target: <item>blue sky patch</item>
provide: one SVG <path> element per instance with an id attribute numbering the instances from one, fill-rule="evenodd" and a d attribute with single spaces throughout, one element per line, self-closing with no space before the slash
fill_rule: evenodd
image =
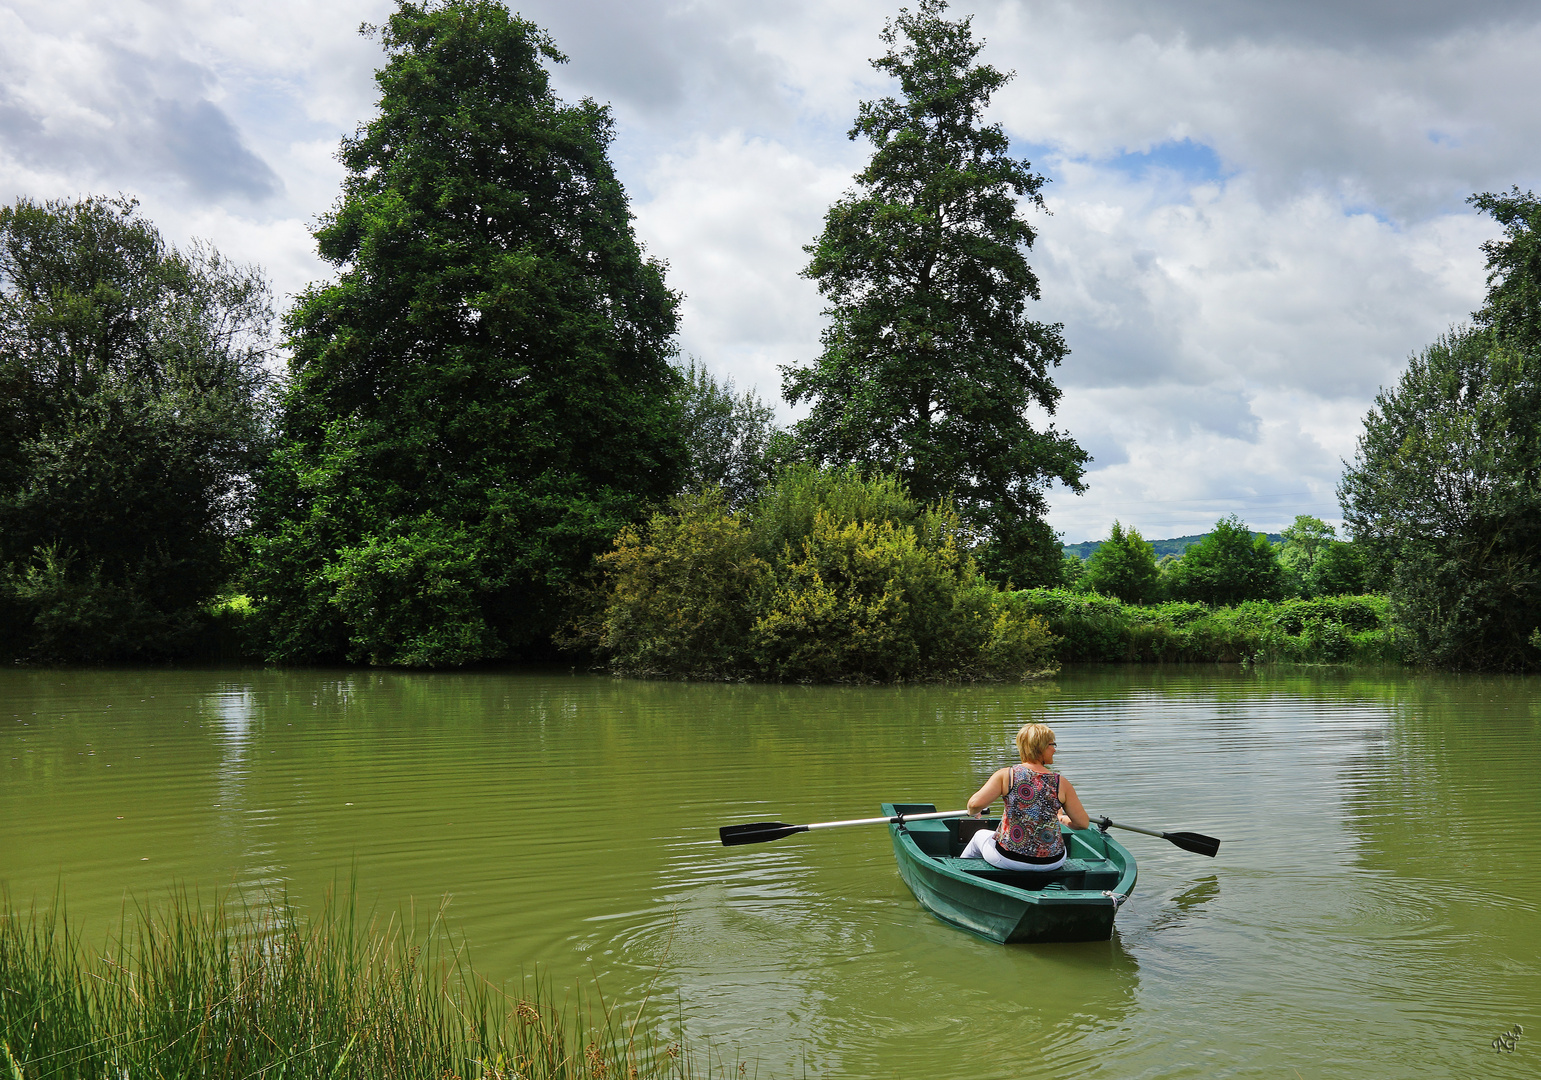
<path id="1" fill-rule="evenodd" d="M 1144 178 L 1154 171 L 1176 173 L 1190 183 L 1216 182 L 1224 179 L 1227 174 L 1217 153 L 1208 145 L 1185 138 L 1181 140 L 1162 142 L 1143 152 L 1123 152 L 1105 161 L 1106 166 L 1135 178 Z"/>

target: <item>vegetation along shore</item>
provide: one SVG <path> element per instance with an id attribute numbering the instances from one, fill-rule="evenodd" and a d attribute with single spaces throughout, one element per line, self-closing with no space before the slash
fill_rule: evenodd
<path id="1" fill-rule="evenodd" d="M 363 919 L 351 901 L 329 901 L 307 916 L 283 899 L 251 905 L 179 894 L 164 903 L 134 907 L 102 949 L 86 944 L 58 908 L 18 910 L 0 896 L 0 1067 L 13 1080 L 53 1077 L 289 1077 L 322 1080 L 440 1080 L 449 1075 L 471 1080 L 678 1080 L 730 1072 L 676 1042 L 653 1043 L 656 1018 L 606 1009 L 599 992 L 558 1005 L 549 987 L 536 985 L 529 996 L 512 998 L 476 975 L 438 917 L 423 931 L 397 919 Z"/>
<path id="2" fill-rule="evenodd" d="M 1541 665 L 1541 251 L 1541 200 L 1520 190 L 1471 197 L 1504 231 L 1486 246 L 1488 297 L 1473 317 L 1421 351 L 1375 401 L 1338 489 L 1347 536 L 1312 518 L 1260 538 L 1236 517 L 1162 557 L 1121 522 L 1086 560 L 1067 555 L 1046 519 L 1050 489 L 1084 492 L 1088 453 L 1052 421 L 1061 395 L 1053 372 L 1071 357 L 1063 327 L 1030 318 L 1040 285 L 1030 263 L 1045 180 L 983 116 L 1011 75 L 978 60 L 983 43 L 938 0 L 923 0 L 888 23 L 876 66 L 896 92 L 860 104 L 851 134 L 870 145 L 870 159 L 827 213 L 803 271 L 825 300 L 826 329 L 811 359 L 784 367 L 782 393 L 805 417 L 783 430 L 763 401 L 677 353 L 680 302 L 662 259 L 643 251 L 609 153 L 615 125 L 607 107 L 557 98 L 549 68 L 566 60 L 546 32 L 492 0 L 402 1 L 382 26 L 364 28 L 383 48 L 377 111 L 339 149 L 347 177 L 313 237 L 333 272 L 277 314 L 265 277 L 204 245 L 170 246 L 130 198 L 19 199 L 0 215 L 0 656 L 24 662 L 126 662 L 244 655 L 276 663 L 450 668 L 559 657 L 636 673 L 787 680 L 1024 678 L 1066 659 L 1388 659 L 1460 669 L 1529 670 Z"/>

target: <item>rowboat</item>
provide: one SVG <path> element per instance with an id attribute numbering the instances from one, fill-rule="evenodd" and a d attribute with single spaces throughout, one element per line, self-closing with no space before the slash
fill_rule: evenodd
<path id="1" fill-rule="evenodd" d="M 889 829 L 900 875 L 922 906 L 942 921 L 999 944 L 1097 941 L 1110 939 L 1115 914 L 1134 889 L 1138 870 L 1131 853 L 1100 829 L 1064 830 L 1068 859 L 1055 871 L 1001 870 L 982 860 L 958 858 L 976 828 L 998 826 L 998 819 L 954 819 L 928 821 L 890 821 Z M 893 818 L 936 811 L 933 804 L 884 804 L 883 815 Z"/>

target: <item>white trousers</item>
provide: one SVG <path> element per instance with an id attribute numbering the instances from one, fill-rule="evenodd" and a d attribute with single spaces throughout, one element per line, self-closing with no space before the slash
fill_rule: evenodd
<path id="1" fill-rule="evenodd" d="M 1065 860 L 1065 853 L 1054 863 L 1038 864 L 1031 864 L 1013 860 L 1000 853 L 997 847 L 994 830 L 982 829 L 974 833 L 961 855 L 962 858 L 981 858 L 996 868 L 1034 872 L 1051 871 L 1060 868 Z"/>

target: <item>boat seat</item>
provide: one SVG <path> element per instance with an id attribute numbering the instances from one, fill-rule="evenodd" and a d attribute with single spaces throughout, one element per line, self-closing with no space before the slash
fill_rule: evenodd
<path id="1" fill-rule="evenodd" d="M 1106 890 L 1114 888 L 1118 883 L 1121 874 L 1112 862 L 1106 860 L 1070 858 L 1059 868 L 1053 871 L 1024 871 L 999 869 L 981 859 L 945 858 L 937 857 L 936 861 L 948 867 L 965 873 L 1022 889 L 1040 890 L 1046 887 L 1070 890 Z"/>

